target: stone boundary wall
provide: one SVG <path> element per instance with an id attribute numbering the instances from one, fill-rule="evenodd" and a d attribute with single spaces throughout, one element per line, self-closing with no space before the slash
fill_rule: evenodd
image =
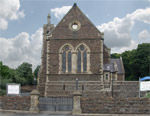
<path id="1" fill-rule="evenodd" d="M 82 97 L 81 100 L 81 105 L 82 113 L 92 113 L 99 114 L 97 113 L 102 114 L 150 114 L 150 99 L 146 98 L 116 98 L 108 97 L 102 98 L 98 97 L 96 98 Z"/>
<path id="2" fill-rule="evenodd" d="M 30 107 L 30 96 L 22 96 L 24 97 L 16 96 L 0 96 L 0 109 L 7 110 L 18 110 L 25 111 L 29 111 Z"/>

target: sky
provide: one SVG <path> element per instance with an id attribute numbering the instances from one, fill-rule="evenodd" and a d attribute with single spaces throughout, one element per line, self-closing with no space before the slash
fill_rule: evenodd
<path id="1" fill-rule="evenodd" d="M 107 46 L 107 47 L 111 48 L 111 53 L 121 53 L 128 50 L 137 49 L 138 44 L 145 43 L 150 43 L 150 0 L 0 0 L 0 60 L 4 64 L 9 66 L 12 68 L 17 68 L 21 63 L 26 62 L 32 64 L 33 71 L 41 62 L 41 55 L 42 43 L 43 35 L 42 37 L 43 29 L 43 25 L 47 23 L 47 16 L 49 12 L 51 16 L 51 24 L 57 25 L 62 18 L 67 13 L 74 3 L 77 3 L 78 6 L 83 12 L 98 29 L 102 32 L 104 32 L 104 42 Z"/>

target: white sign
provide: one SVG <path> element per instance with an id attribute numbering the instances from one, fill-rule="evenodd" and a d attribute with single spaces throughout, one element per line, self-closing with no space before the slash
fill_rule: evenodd
<path id="1" fill-rule="evenodd" d="M 20 84 L 7 84 L 7 94 L 10 95 L 19 95 L 20 93 Z"/>
<path id="2" fill-rule="evenodd" d="M 150 81 L 141 81 L 140 84 L 140 91 L 150 91 Z"/>

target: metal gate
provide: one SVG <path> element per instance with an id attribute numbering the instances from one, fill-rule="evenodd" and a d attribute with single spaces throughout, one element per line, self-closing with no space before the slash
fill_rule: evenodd
<path id="1" fill-rule="evenodd" d="M 73 107 L 73 98 L 71 97 L 40 97 L 39 100 L 39 110 L 42 111 L 72 111 Z"/>

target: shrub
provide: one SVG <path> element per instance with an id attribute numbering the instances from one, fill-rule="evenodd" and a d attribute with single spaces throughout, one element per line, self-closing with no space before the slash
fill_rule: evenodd
<path id="1" fill-rule="evenodd" d="M 150 98 L 150 92 L 147 92 L 144 97 L 146 98 Z"/>
<path id="2" fill-rule="evenodd" d="M 2 96 L 6 95 L 6 90 L 4 90 L 0 89 L 0 96 Z"/>

